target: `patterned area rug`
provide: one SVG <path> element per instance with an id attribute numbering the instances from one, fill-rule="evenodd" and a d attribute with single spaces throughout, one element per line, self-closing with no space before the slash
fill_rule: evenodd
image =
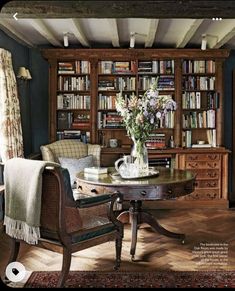
<path id="1" fill-rule="evenodd" d="M 163 271 L 155 272 L 157 271 L 149 272 L 106 272 L 84 271 L 71 271 L 66 281 L 65 286 L 67 288 L 179 288 L 235 288 L 235 272 L 216 271 L 212 272 L 206 271 L 192 272 L 183 272 Z M 33 272 L 24 287 L 27 288 L 51 288 L 55 287 L 59 277 L 59 272 Z"/>

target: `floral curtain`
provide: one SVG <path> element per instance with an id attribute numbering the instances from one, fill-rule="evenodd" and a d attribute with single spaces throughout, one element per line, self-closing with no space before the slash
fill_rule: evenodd
<path id="1" fill-rule="evenodd" d="M 17 88 L 16 78 L 13 70 L 11 54 L 10 52 L 0 47 L 0 156 L 4 164 L 8 159 L 15 157 L 23 157 L 23 142 L 20 109 Z"/>

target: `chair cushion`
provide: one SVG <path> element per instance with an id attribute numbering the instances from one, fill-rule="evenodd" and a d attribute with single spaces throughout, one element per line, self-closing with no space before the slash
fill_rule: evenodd
<path id="1" fill-rule="evenodd" d="M 63 168 L 67 168 L 70 174 L 71 186 L 74 187 L 76 183 L 76 174 L 84 170 L 84 168 L 93 166 L 93 157 L 92 155 L 88 155 L 88 156 L 77 159 L 73 158 L 62 157 L 58 157 L 60 163 Z"/>

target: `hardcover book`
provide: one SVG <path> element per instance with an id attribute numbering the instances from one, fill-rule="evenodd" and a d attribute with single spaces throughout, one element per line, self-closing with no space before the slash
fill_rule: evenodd
<path id="1" fill-rule="evenodd" d="M 89 174 L 97 174 L 95 175 L 103 174 L 107 174 L 108 172 L 108 168 L 106 167 L 102 167 L 92 166 L 94 167 L 90 167 L 84 168 L 84 173 Z"/>

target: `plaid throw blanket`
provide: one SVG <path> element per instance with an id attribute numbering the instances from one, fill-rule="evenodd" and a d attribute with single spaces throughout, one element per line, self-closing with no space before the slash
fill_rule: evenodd
<path id="1" fill-rule="evenodd" d="M 39 228 L 40 224 L 41 206 L 42 184 L 42 173 L 45 167 L 50 166 L 54 167 L 60 165 L 53 162 L 35 160 L 31 160 L 20 158 L 12 158 L 6 162 L 4 170 L 5 198 L 5 209 L 4 224 L 6 227 L 6 233 L 13 238 L 21 239 L 30 244 L 37 244 L 40 237 L 40 232 Z"/>

